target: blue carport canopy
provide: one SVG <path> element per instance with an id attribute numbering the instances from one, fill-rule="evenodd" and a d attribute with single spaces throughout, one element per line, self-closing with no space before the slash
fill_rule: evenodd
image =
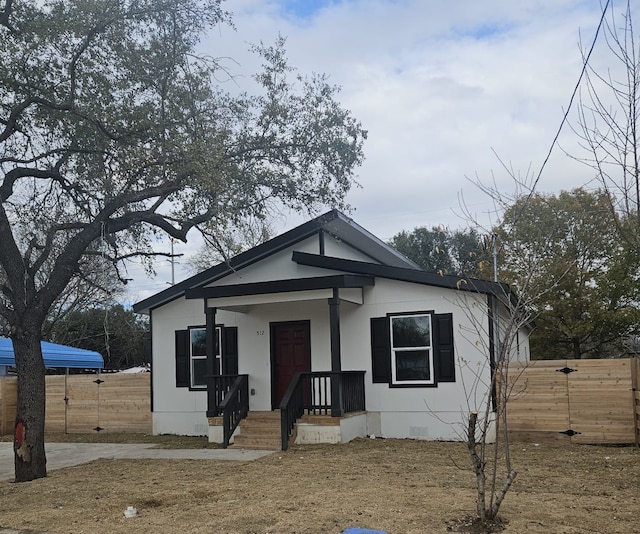
<path id="1" fill-rule="evenodd" d="M 97 352 L 53 343 L 42 341 L 41 345 L 45 366 L 49 368 L 80 368 L 103 369 L 104 365 L 102 356 Z M 15 362 L 12 339 L 0 337 L 0 366 L 15 366 Z"/>

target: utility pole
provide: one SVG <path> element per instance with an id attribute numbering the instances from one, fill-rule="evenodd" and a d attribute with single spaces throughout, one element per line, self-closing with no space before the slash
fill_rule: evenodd
<path id="1" fill-rule="evenodd" d="M 171 249 L 171 254 L 170 258 L 171 266 L 171 285 L 173 286 L 175 283 L 175 268 L 174 247 L 174 243 L 173 238 L 170 239 Z"/>
<path id="2" fill-rule="evenodd" d="M 492 248 L 493 262 L 494 282 L 498 283 L 498 258 L 497 245 L 498 237 L 496 233 L 492 233 Z"/>
<path id="3" fill-rule="evenodd" d="M 169 260 L 171 264 L 171 282 L 168 284 L 172 286 L 175 285 L 175 265 L 176 261 L 175 258 L 183 256 L 183 254 L 174 254 L 174 239 L 170 237 L 170 241 L 171 251 Z"/>

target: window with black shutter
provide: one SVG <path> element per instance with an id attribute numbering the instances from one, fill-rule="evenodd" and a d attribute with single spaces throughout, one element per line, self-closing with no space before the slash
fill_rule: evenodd
<path id="1" fill-rule="evenodd" d="M 433 317 L 434 326 L 435 348 L 435 357 L 437 377 L 437 382 L 455 382 L 455 360 L 453 336 L 453 314 L 435 314 Z"/>
<path id="2" fill-rule="evenodd" d="M 206 328 L 202 326 L 194 326 L 184 330 L 175 331 L 175 354 L 176 376 L 176 387 L 187 387 L 193 389 L 206 389 L 207 382 Z M 231 374 L 237 374 L 237 327 L 225 328 L 221 326 L 216 326 L 214 340 L 215 373 L 221 374 L 223 365 L 227 365 L 232 370 Z"/>
<path id="3" fill-rule="evenodd" d="M 387 317 L 370 318 L 371 328 L 372 362 L 372 377 L 373 383 L 389 383 L 391 380 L 391 368 L 389 338 L 389 321 Z"/>
<path id="4" fill-rule="evenodd" d="M 190 356 L 189 330 L 179 330 L 175 332 L 175 365 L 176 387 L 190 387 Z"/>
<path id="5" fill-rule="evenodd" d="M 439 382 L 455 382 L 455 364 L 453 340 L 453 314 L 434 314 L 430 312 L 406 312 L 408 313 L 389 314 L 385 317 L 371 318 L 372 379 L 374 383 L 386 383 L 395 387 L 408 387 L 435 386 Z"/>

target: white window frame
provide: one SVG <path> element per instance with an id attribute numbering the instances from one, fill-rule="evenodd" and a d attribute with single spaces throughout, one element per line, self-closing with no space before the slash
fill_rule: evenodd
<path id="1" fill-rule="evenodd" d="M 433 336 L 433 327 L 432 314 L 428 313 L 407 313 L 405 314 L 395 314 L 389 316 L 390 341 L 391 349 L 391 381 L 392 385 L 435 385 L 434 355 Z M 412 317 L 424 317 L 428 318 L 429 324 L 429 344 L 424 346 L 395 347 L 394 343 L 393 326 L 393 320 L 401 318 L 410 318 Z M 399 380 L 397 377 L 397 353 L 412 351 L 418 351 L 416 350 L 428 351 L 429 380 Z"/>
<path id="2" fill-rule="evenodd" d="M 203 331 L 206 337 L 206 327 L 189 327 L 189 354 L 190 376 L 190 385 L 191 389 L 206 389 L 207 385 L 205 384 L 196 384 L 195 381 L 196 376 L 195 369 L 195 361 L 206 361 L 206 353 L 203 355 L 194 355 L 194 345 L 192 337 L 192 332 L 197 331 Z M 222 351 L 222 326 L 215 326 L 215 333 L 217 342 L 214 345 L 215 357 L 219 375 L 221 371 Z"/>

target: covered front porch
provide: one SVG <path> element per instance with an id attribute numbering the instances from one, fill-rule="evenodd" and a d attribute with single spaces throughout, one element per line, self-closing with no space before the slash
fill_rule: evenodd
<path id="1" fill-rule="evenodd" d="M 219 442 L 225 447 L 234 442 L 234 436 L 246 431 L 240 422 L 252 412 L 276 412 L 268 419 L 278 418 L 279 448 L 286 450 L 293 441 L 315 440 L 322 442 L 346 441 L 366 433 L 365 370 L 343 370 L 340 337 L 341 304 L 347 301 L 352 308 L 363 303 L 363 288 L 374 284 L 374 277 L 353 275 L 336 275 L 259 283 L 237 284 L 187 290 L 186 299 L 203 299 L 206 320 L 207 375 L 207 415 L 210 427 L 210 441 Z M 255 331 L 238 327 L 238 360 L 225 366 L 225 359 L 216 348 L 216 316 L 219 310 L 239 314 L 248 319 L 261 314 L 269 319 L 268 329 Z M 269 371 L 270 407 L 254 399 L 256 384 L 264 384 L 265 376 L 257 370 L 256 360 L 267 361 L 264 351 L 257 355 L 243 350 L 243 336 L 269 336 Z M 281 321 L 282 315 L 270 317 L 267 310 L 274 306 L 293 309 L 295 320 Z M 330 363 L 330 368 L 322 371 L 322 362 Z M 313 324 L 314 344 L 309 332 Z M 252 345 L 250 340 L 244 342 L 245 347 Z M 252 369 L 248 373 L 239 370 Z M 253 365 L 243 360 L 250 359 Z"/>
<path id="2" fill-rule="evenodd" d="M 275 427 L 269 421 L 277 423 L 277 449 L 286 450 L 291 443 L 336 443 L 348 441 L 366 433 L 366 419 L 364 389 L 364 371 L 296 373 L 278 409 L 271 412 L 255 412 L 255 420 L 262 421 L 258 430 L 262 432 L 263 443 L 267 443 L 268 436 L 273 434 Z M 211 381 L 214 394 L 209 396 L 208 416 L 210 426 L 209 441 L 221 443 L 225 448 L 231 444 L 235 435 L 243 429 L 238 429 L 243 419 L 249 415 L 249 375 L 221 375 L 212 377 Z"/>

